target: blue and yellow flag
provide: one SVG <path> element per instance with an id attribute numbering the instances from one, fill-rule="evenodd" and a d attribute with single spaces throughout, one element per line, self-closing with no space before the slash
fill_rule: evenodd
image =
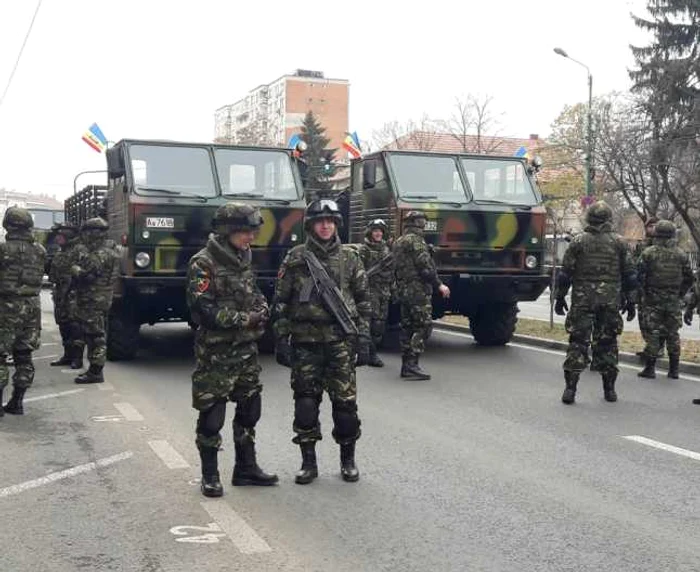
<path id="1" fill-rule="evenodd" d="M 102 153 L 107 147 L 108 141 L 101 130 L 96 123 L 93 123 L 87 131 L 83 134 L 82 139 L 83 141 L 96 151 Z"/>
<path id="2" fill-rule="evenodd" d="M 517 157 L 521 157 L 527 159 L 529 158 L 529 153 L 525 147 L 524 146 L 520 146 L 520 148 L 516 151 L 515 156 Z"/>

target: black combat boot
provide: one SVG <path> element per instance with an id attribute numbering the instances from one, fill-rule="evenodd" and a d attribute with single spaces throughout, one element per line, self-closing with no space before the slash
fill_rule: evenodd
<path id="1" fill-rule="evenodd" d="M 20 388 L 14 387 L 11 398 L 8 402 L 4 407 L 4 412 L 16 415 L 24 415 L 23 404 L 23 398 L 26 392 L 26 388 Z"/>
<path id="2" fill-rule="evenodd" d="M 562 395 L 561 399 L 563 403 L 568 404 L 573 404 L 575 401 L 576 390 L 580 375 L 579 372 L 569 371 L 564 371 L 566 387 Z"/>
<path id="3" fill-rule="evenodd" d="M 84 347 L 79 347 L 73 346 L 71 354 L 71 358 L 70 369 L 83 369 L 83 359 Z"/>
<path id="4" fill-rule="evenodd" d="M 78 376 L 74 380 L 76 384 L 83 384 L 104 383 L 103 366 L 96 366 L 91 364 L 88 370 L 82 374 Z"/>
<path id="5" fill-rule="evenodd" d="M 302 464 L 301 469 L 295 474 L 295 482 L 298 484 L 308 484 L 318 477 L 318 470 L 315 449 L 315 442 L 305 442 L 300 444 L 300 447 L 302 455 Z"/>
<path id="6" fill-rule="evenodd" d="M 232 485 L 237 486 L 269 486 L 277 484 L 278 478 L 276 474 L 267 474 L 257 465 L 254 441 L 247 441 L 240 443 L 235 443 L 235 464 L 233 470 Z"/>
<path id="7" fill-rule="evenodd" d="M 360 476 L 355 464 L 355 442 L 352 443 L 340 445 L 340 452 L 341 474 L 344 481 L 350 482 L 354 482 L 358 481 Z"/>
<path id="8" fill-rule="evenodd" d="M 669 367 L 667 377 L 673 379 L 679 379 L 679 367 L 680 355 L 673 355 L 669 354 Z"/>
<path id="9" fill-rule="evenodd" d="M 403 356 L 402 359 L 401 377 L 406 378 L 420 380 L 430 380 L 431 376 L 420 368 L 417 356 Z"/>
<path id="10" fill-rule="evenodd" d="M 692 402 L 693 404 L 700 405 L 700 398 L 695 398 L 697 399 L 693 399 Z"/>
<path id="11" fill-rule="evenodd" d="M 202 475 L 200 489 L 203 495 L 207 497 L 221 497 L 223 494 L 223 487 L 220 481 L 220 476 L 218 470 L 217 458 L 218 450 L 216 447 L 201 447 L 199 449 L 202 468 Z"/>
<path id="12" fill-rule="evenodd" d="M 369 360 L 368 365 L 374 367 L 383 367 L 384 363 L 378 355 L 377 356 L 376 346 L 374 342 L 370 342 L 370 349 Z"/>
<path id="13" fill-rule="evenodd" d="M 652 379 L 656 378 L 655 368 L 656 358 L 654 357 L 649 357 L 648 354 L 645 358 L 645 365 L 644 369 L 640 372 L 638 372 L 637 376 L 640 377 Z"/>
<path id="14" fill-rule="evenodd" d="M 604 399 L 609 402 L 617 402 L 617 395 L 615 391 L 615 383 L 617 376 L 617 371 L 609 371 L 602 374 L 602 378 L 604 394 Z"/>
<path id="15" fill-rule="evenodd" d="M 72 363 L 71 350 L 71 346 L 64 346 L 64 352 L 62 357 L 57 360 L 50 362 L 50 366 L 60 366 L 69 365 Z"/>

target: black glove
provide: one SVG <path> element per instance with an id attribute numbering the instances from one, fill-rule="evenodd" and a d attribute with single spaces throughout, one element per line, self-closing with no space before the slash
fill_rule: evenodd
<path id="1" fill-rule="evenodd" d="M 357 357 L 356 366 L 364 366 L 369 364 L 370 358 L 370 341 L 368 337 L 364 336 L 360 336 L 358 340 L 357 347 Z"/>
<path id="2" fill-rule="evenodd" d="M 555 302 L 554 309 L 555 313 L 558 315 L 564 316 L 569 309 L 567 304 L 565 298 L 557 298 Z"/>
<path id="3" fill-rule="evenodd" d="M 693 309 L 691 308 L 687 308 L 684 313 L 683 318 L 684 323 L 689 326 L 693 325 L 692 324 L 693 318 Z"/>
<path id="4" fill-rule="evenodd" d="M 283 366 L 292 368 L 292 349 L 288 337 L 282 337 L 277 340 L 275 350 L 275 355 L 277 363 Z"/>
<path id="5" fill-rule="evenodd" d="M 626 321 L 630 322 L 634 320 L 636 316 L 636 307 L 634 302 L 630 301 L 628 301 L 622 313 L 626 312 L 627 316 Z"/>

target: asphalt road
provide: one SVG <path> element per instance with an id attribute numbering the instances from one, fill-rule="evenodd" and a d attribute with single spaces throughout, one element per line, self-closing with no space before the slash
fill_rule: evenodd
<path id="1" fill-rule="evenodd" d="M 353 485 L 339 478 L 337 446 L 332 442 L 328 400 L 324 400 L 322 422 L 326 437 L 319 445 L 320 479 L 308 486 L 295 485 L 292 478 L 300 463 L 298 450 L 291 442 L 292 407 L 288 372 L 263 355 L 263 418 L 258 427 L 258 458 L 264 469 L 279 473 L 281 483 L 275 488 L 233 488 L 229 484 L 233 451 L 229 411 L 221 460 L 226 493 L 222 499 L 204 499 L 198 491 L 199 461 L 194 445 L 194 411 L 190 408 L 191 338 L 186 326 L 144 327 L 142 351 L 137 362 L 107 364 L 104 386 L 75 386 L 71 374 L 46 365 L 58 351 L 56 331 L 47 312 L 43 347 L 37 354 L 37 376 L 24 417 L 6 416 L 0 420 L 1 471 L 0 476 L 0 570 L 21 572 L 120 571 L 514 571 L 700 571 L 700 501 L 697 484 L 700 465 L 700 408 L 690 403 L 700 392 L 697 378 L 637 380 L 633 368 L 623 368 L 618 386 L 620 401 L 613 405 L 602 400 L 600 377 L 588 372 L 583 377 L 576 406 L 562 406 L 561 354 L 520 346 L 480 349 L 465 335 L 435 332 L 423 362 L 434 378 L 429 382 L 404 382 L 398 377 L 399 355 L 395 348 L 385 352 L 385 369 L 359 368 L 359 405 L 363 434 L 356 453 L 362 479 Z"/>

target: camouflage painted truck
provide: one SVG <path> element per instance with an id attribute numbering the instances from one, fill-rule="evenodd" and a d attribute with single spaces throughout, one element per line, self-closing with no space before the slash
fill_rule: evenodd
<path id="1" fill-rule="evenodd" d="M 548 285 L 549 279 L 544 266 L 545 210 L 534 176 L 535 166 L 519 158 L 478 155 L 396 151 L 381 151 L 353 160 L 351 166 L 351 183 L 347 208 L 349 241 L 355 243 L 363 242 L 366 223 L 379 217 L 387 221 L 393 238 L 403 231 L 403 214 L 412 209 L 426 213 L 425 239 L 434 249 L 434 259 L 441 279 L 451 289 L 451 297 L 447 300 L 434 296 L 433 315 L 436 320 L 447 314 L 468 315 L 473 336 L 480 345 L 504 345 L 512 338 L 517 320 L 517 302 L 536 300 Z M 398 320 L 397 307 L 391 307 L 390 323 Z"/>
<path id="2" fill-rule="evenodd" d="M 169 321 L 191 321 L 186 303 L 185 286 L 188 262 L 193 255 L 204 246 L 211 230 L 211 220 L 216 209 L 225 202 L 236 200 L 259 206 L 265 222 L 253 246 L 253 259 L 262 291 L 271 299 L 279 266 L 287 250 L 303 240 L 303 215 L 305 204 L 297 165 L 291 150 L 148 140 L 121 140 L 107 151 L 108 188 L 104 196 L 111 238 L 122 247 L 121 271 L 108 319 L 107 354 L 110 360 L 132 359 L 137 351 L 140 325 Z M 96 215 L 104 198 L 77 195 L 66 201 L 66 218 L 76 223 Z"/>

